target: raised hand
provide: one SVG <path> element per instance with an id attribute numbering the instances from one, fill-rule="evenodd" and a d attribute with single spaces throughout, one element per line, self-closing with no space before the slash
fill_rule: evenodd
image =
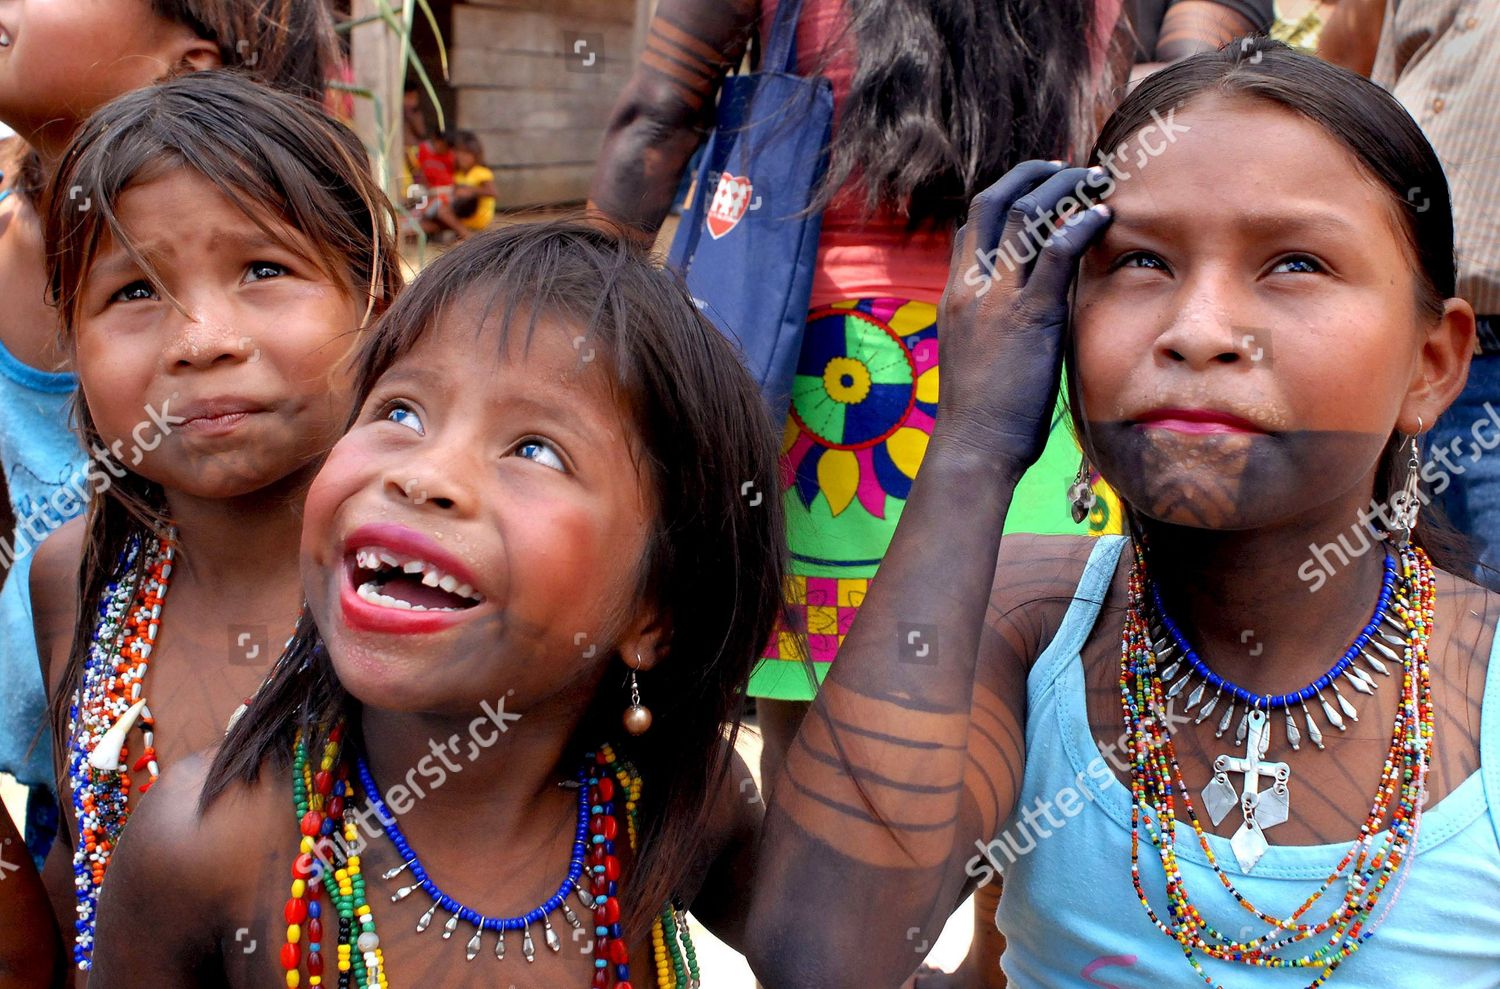
<path id="1" fill-rule="evenodd" d="M 957 232 L 949 278 L 940 307 L 939 324 L 943 368 L 938 417 L 939 430 L 995 456 L 1012 460 L 1020 471 L 1036 462 L 1043 449 L 1057 393 L 1064 336 L 1069 314 L 1069 286 L 1080 255 L 1111 219 L 1106 205 L 1091 205 L 1111 180 L 1103 169 L 1066 168 L 1057 162 L 1029 161 L 1017 166 L 972 200 L 966 224 Z"/>

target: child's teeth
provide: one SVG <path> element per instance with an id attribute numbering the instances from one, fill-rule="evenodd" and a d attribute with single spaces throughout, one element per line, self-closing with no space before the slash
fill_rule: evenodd
<path id="1" fill-rule="evenodd" d="M 421 572 L 424 568 L 424 564 L 416 560 L 406 562 L 402 567 L 403 572 L 410 574 Z"/>
<path id="2" fill-rule="evenodd" d="M 379 559 L 388 566 L 395 567 L 400 565 L 399 560 L 393 555 L 383 550 L 378 552 Z"/>
<path id="3" fill-rule="evenodd" d="M 440 583 L 440 579 L 436 571 L 428 569 L 424 571 L 420 582 L 425 586 L 432 587 L 438 587 Z"/>
<path id="4" fill-rule="evenodd" d="M 443 575 L 440 580 L 436 582 L 436 585 L 446 592 L 453 593 L 458 585 L 457 579 L 450 575 Z"/>
<path id="5" fill-rule="evenodd" d="M 451 592 L 463 597 L 478 600 L 479 597 L 471 586 L 465 583 L 451 589 Z"/>

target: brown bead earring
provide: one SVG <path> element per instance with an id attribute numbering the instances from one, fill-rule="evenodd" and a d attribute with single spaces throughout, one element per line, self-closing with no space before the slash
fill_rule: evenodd
<path id="1" fill-rule="evenodd" d="M 623 723 L 626 730 L 633 736 L 639 736 L 646 732 L 651 726 L 653 718 L 651 711 L 641 704 L 637 673 L 637 669 L 632 667 L 630 684 L 631 696 L 631 704 L 626 709 L 623 716 Z M 637 652 L 637 667 L 640 662 L 640 656 Z"/>

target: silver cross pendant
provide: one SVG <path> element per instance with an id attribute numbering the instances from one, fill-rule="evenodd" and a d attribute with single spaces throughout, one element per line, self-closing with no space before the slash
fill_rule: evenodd
<path id="1" fill-rule="evenodd" d="M 1219 755 L 1214 762 L 1214 776 L 1202 791 L 1202 799 L 1214 825 L 1218 825 L 1234 805 L 1239 804 L 1244 822 L 1229 841 L 1242 870 L 1251 872 L 1268 847 L 1263 831 L 1286 821 L 1289 813 L 1288 784 L 1290 770 L 1285 762 L 1261 762 L 1267 751 L 1270 731 L 1268 718 L 1264 710 L 1254 709 L 1249 713 L 1245 758 Z M 1230 773 L 1244 774 L 1243 794 L 1238 794 L 1229 778 Z M 1273 779 L 1271 789 L 1259 791 L 1260 777 Z"/>

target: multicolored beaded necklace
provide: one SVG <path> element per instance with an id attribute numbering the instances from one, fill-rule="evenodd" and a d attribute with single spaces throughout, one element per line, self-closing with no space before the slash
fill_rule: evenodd
<path id="1" fill-rule="evenodd" d="M 100 600 L 98 621 L 69 710 L 68 736 L 70 740 L 69 781 L 76 815 L 77 833 L 73 863 L 78 914 L 73 957 L 80 971 L 90 969 L 99 892 L 112 853 L 127 819 L 132 770 L 149 774 L 139 791 L 145 793 L 160 775 L 154 745 L 154 720 L 141 691 L 159 626 L 161 609 L 171 578 L 175 530 L 154 538 L 146 550 L 144 577 L 137 583 L 129 580 L 143 540 L 134 538 L 121 554 L 114 573 L 122 575 L 108 584 Z M 125 738 L 138 721 L 143 734 L 142 752 L 131 765 Z"/>
<path id="2" fill-rule="evenodd" d="M 559 909 L 575 931 L 584 929 L 566 901 L 574 891 L 595 919 L 591 989 L 631 989 L 628 948 L 623 938 L 618 897 L 620 866 L 613 844 L 618 833 L 617 797 L 623 797 L 627 835 L 632 849 L 636 847 L 641 779 L 607 744 L 586 755 L 573 784 L 579 788 L 579 820 L 568 875 L 556 893 L 542 905 L 518 917 L 493 918 L 476 912 L 447 896 L 432 882 L 385 806 L 363 757 L 357 761 L 361 787 L 403 861 L 382 876 L 389 881 L 409 869 L 415 882 L 397 889 L 393 903 L 420 890 L 434 901 L 417 923 L 417 932 L 426 931 L 439 907 L 451 914 L 443 927 L 443 939 L 451 938 L 461 919 L 476 928 L 465 949 L 469 962 L 479 955 L 486 930 L 497 932 L 496 958 L 505 959 L 505 931 L 522 930 L 522 955 L 531 963 L 536 954 L 529 927 L 541 922 L 549 949 L 560 953 L 561 945 L 548 916 Z M 322 986 L 324 967 L 319 892 L 326 886 L 339 919 L 337 958 L 339 989 L 389 989 L 378 936 L 355 849 L 360 848 L 348 762 L 339 759 L 344 727 L 341 723 L 330 731 L 316 770 L 312 768 L 305 736 L 298 734 L 293 765 L 293 797 L 301 838 L 300 852 L 292 867 L 292 894 L 283 911 L 289 928 L 280 958 L 288 987 L 299 987 L 304 959 L 310 986 Z M 670 902 L 651 925 L 657 989 L 697 989 L 700 983 L 696 957 L 681 905 Z M 341 825 L 342 841 L 332 840 Z"/>
<path id="3" fill-rule="evenodd" d="M 1169 703 L 1157 665 L 1159 636 L 1153 637 L 1149 620 L 1145 550 L 1138 544 L 1129 582 L 1129 601 L 1123 635 L 1120 686 L 1133 761 L 1131 769 L 1132 814 L 1131 873 L 1138 898 L 1155 926 L 1179 943 L 1190 965 L 1209 986 L 1217 986 L 1194 954 L 1256 966 L 1322 969 L 1308 989 L 1323 985 L 1343 961 L 1374 933 L 1397 897 L 1419 828 L 1433 736 L 1433 720 L 1427 650 L 1435 608 L 1434 568 L 1421 548 L 1403 545 L 1399 552 L 1399 576 L 1391 593 L 1391 608 L 1403 627 L 1401 695 L 1390 746 L 1373 806 L 1353 845 L 1315 892 L 1286 918 L 1271 917 L 1243 896 L 1218 864 L 1196 812 L 1177 759 L 1170 732 Z M 1246 941 L 1231 939 L 1206 921 L 1192 904 L 1175 852 L 1175 797 L 1179 795 L 1211 869 L 1244 910 L 1271 927 L 1265 934 Z M 1167 911 L 1165 919 L 1152 908 L 1141 880 L 1139 858 L 1142 829 L 1159 853 L 1166 879 Z M 1340 903 L 1322 922 L 1304 923 L 1303 918 L 1337 882 L 1345 889 Z M 1392 876 L 1400 876 L 1380 916 L 1370 921 Z M 1314 950 L 1302 955 L 1283 954 L 1287 948 L 1311 941 Z M 1256 732 L 1265 733 L 1265 711 L 1256 708 Z M 1397 799 L 1388 831 L 1381 828 L 1393 798 Z"/>

